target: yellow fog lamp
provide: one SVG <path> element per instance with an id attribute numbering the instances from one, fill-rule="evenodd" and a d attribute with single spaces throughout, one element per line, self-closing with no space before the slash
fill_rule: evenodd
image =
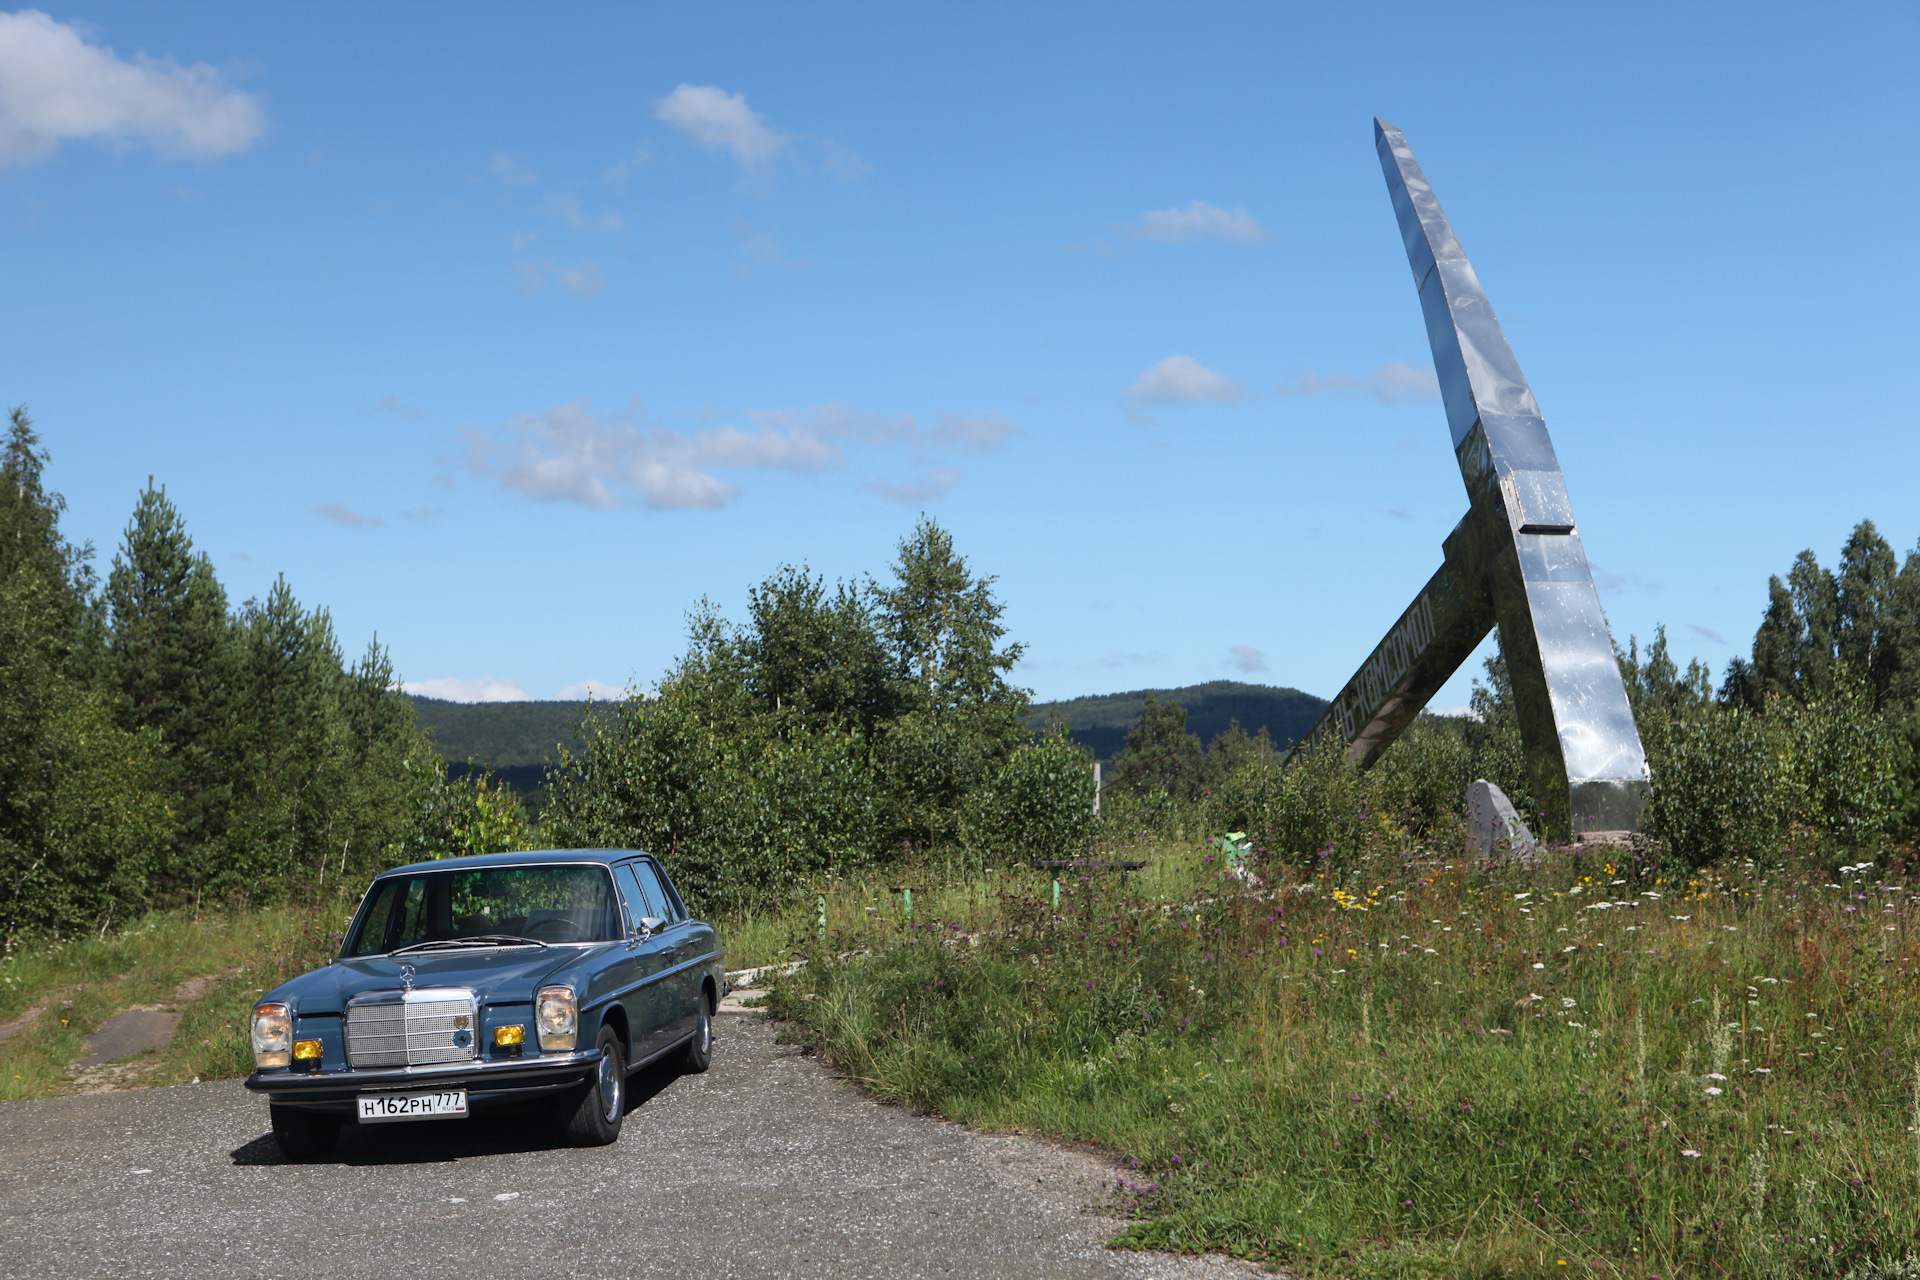
<path id="1" fill-rule="evenodd" d="M 292 1055 L 297 1062 L 312 1062 L 317 1063 L 322 1056 L 322 1042 L 316 1038 L 296 1041 L 293 1046 Z"/>
<path id="2" fill-rule="evenodd" d="M 292 1043 L 290 1006 L 280 1002 L 263 1002 L 254 1008 L 251 1020 L 250 1041 L 256 1068 L 290 1066 Z"/>
<path id="3" fill-rule="evenodd" d="M 525 1043 L 525 1027 L 522 1023 L 496 1027 L 493 1038 L 494 1044 L 498 1047 L 518 1047 Z"/>
<path id="4" fill-rule="evenodd" d="M 548 986 L 540 989 L 535 1003 L 536 1021 L 539 1045 L 543 1051 L 575 1050 L 578 1037 L 577 1003 L 573 989 L 567 986 Z"/>

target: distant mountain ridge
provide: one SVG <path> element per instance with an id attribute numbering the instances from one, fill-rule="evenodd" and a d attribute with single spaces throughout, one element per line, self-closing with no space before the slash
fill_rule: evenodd
<path id="1" fill-rule="evenodd" d="M 1296 689 L 1222 680 L 1192 686 L 1134 691 L 1033 704 L 1027 721 L 1034 730 L 1043 729 L 1056 714 L 1065 716 L 1071 736 L 1089 748 L 1099 760 L 1110 761 L 1124 748 L 1127 734 L 1138 719 L 1148 693 L 1162 702 L 1178 704 L 1187 710 L 1187 729 L 1209 744 L 1236 720 L 1249 735 L 1257 735 L 1264 726 L 1277 749 L 1286 750 L 1316 724 L 1328 702 Z"/>
<path id="2" fill-rule="evenodd" d="M 1032 704 L 1026 722 L 1036 731 L 1043 730 L 1057 714 L 1065 718 L 1070 734 L 1103 761 L 1118 755 L 1149 694 L 1187 709 L 1187 728 L 1208 744 L 1237 720 L 1246 733 L 1256 734 L 1264 727 L 1278 749 L 1292 746 L 1317 720 L 1327 702 L 1295 689 L 1221 680 L 1187 687 L 1132 691 Z M 577 754 L 585 745 L 573 735 L 589 704 L 583 701 L 536 701 L 461 703 L 408 694 L 421 726 L 429 731 L 442 758 L 457 769 L 472 761 L 499 774 L 522 794 L 541 788 L 546 761 L 556 757 L 560 745 Z"/>

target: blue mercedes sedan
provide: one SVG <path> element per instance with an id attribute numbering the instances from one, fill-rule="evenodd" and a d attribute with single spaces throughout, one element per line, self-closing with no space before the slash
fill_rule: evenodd
<path id="1" fill-rule="evenodd" d="M 475 1110 L 528 1101 L 549 1106 L 568 1140 L 583 1146 L 617 1141 L 622 1126 L 627 1074 L 643 1065 L 668 1061 L 687 1073 L 707 1070 L 712 1054 L 712 1016 L 728 985 L 715 929 L 691 917 L 665 871 L 647 853 L 613 850 L 550 850 L 449 859 L 402 866 L 373 880 L 333 962 L 270 991 L 253 1009 L 250 1031 L 255 1070 L 245 1084 L 268 1100 L 273 1134 L 290 1160 L 314 1160 L 329 1154 L 342 1126 L 467 1117 Z"/>

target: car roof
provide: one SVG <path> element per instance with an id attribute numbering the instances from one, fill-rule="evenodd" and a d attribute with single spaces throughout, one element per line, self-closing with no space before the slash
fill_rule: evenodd
<path id="1" fill-rule="evenodd" d="M 626 849 L 552 849 L 447 858 L 413 863 L 382 872 L 379 878 L 408 873 L 458 871 L 505 867 L 588 863 L 606 865 L 645 855 L 642 851 Z"/>

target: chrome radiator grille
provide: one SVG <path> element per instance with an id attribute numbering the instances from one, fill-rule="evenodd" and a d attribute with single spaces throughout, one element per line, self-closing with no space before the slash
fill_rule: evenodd
<path id="1" fill-rule="evenodd" d="M 354 1068 L 425 1065 L 466 1061 L 478 1057 L 477 1002 L 471 989 L 421 989 L 370 993 L 349 1001 L 345 1025 L 348 1062 Z"/>

